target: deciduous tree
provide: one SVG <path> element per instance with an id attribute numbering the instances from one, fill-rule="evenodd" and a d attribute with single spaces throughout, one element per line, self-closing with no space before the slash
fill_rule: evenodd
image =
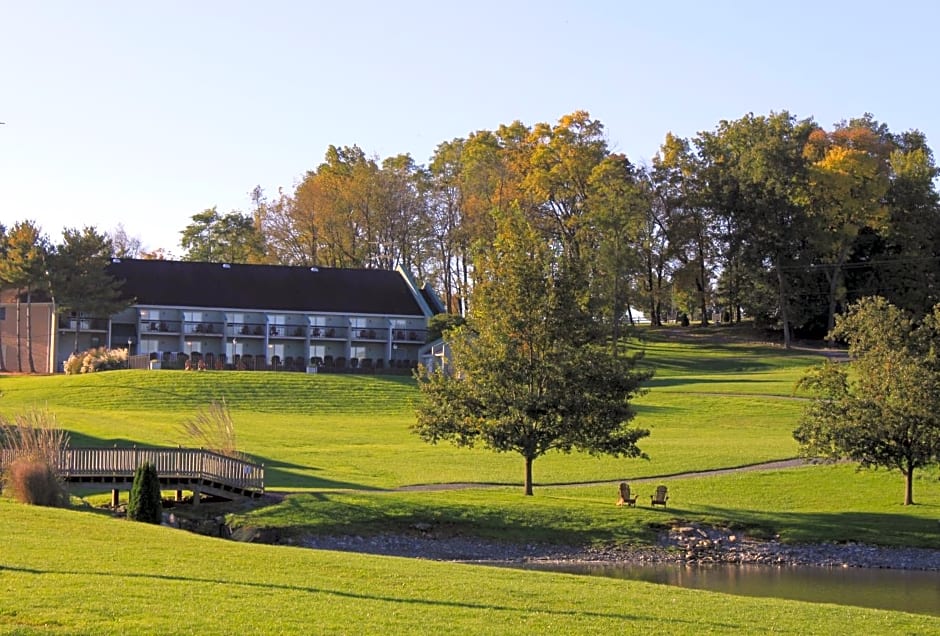
<path id="1" fill-rule="evenodd" d="M 900 471 L 905 479 L 904 505 L 913 504 L 913 479 L 915 471 L 940 461 L 940 358 L 940 304 L 922 320 L 916 320 L 882 298 L 871 297 L 850 306 L 848 313 L 837 318 L 833 336 L 847 340 L 852 364 L 851 374 L 843 365 L 828 363 L 812 371 L 801 380 L 801 385 L 814 391 L 817 396 L 806 410 L 794 435 L 804 454 L 813 457 L 846 458 L 859 462 L 862 467 L 881 467 Z"/>
<path id="2" fill-rule="evenodd" d="M 636 369 L 636 356 L 616 356 L 591 341 L 590 315 L 579 304 L 580 296 L 571 288 L 581 277 L 568 271 L 572 262 L 557 257 L 517 209 L 499 218 L 495 242 L 477 255 L 477 282 L 467 324 L 449 332 L 452 354 L 451 364 L 443 370 L 419 371 L 419 384 L 422 396 L 414 431 L 431 444 L 445 439 L 463 447 L 480 443 L 495 451 L 519 453 L 525 460 L 525 494 L 533 494 L 532 461 L 552 450 L 567 452 L 576 449 L 591 453 L 630 457 L 644 456 L 637 444 L 649 431 L 627 426 L 634 415 L 629 402 L 650 373 Z"/>

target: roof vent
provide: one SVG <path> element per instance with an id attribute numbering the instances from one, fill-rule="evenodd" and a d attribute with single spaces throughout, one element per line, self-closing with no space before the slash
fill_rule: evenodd
<path id="1" fill-rule="evenodd" d="M 118 264 L 121 263 L 121 259 L 116 257 L 115 257 L 113 258 L 112 259 L 112 263 Z"/>
<path id="2" fill-rule="evenodd" d="M 223 263 L 222 266 L 223 269 L 230 269 L 231 267 L 232 266 L 228 263 Z"/>
<path id="3" fill-rule="evenodd" d="M 320 270 L 316 267 L 310 267 L 310 271 L 313 272 L 317 272 Z"/>

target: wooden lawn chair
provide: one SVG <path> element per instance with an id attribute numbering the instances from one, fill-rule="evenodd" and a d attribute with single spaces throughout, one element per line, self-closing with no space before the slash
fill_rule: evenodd
<path id="1" fill-rule="evenodd" d="M 617 506 L 622 506 L 635 507 L 637 499 L 636 495 L 631 496 L 630 487 L 625 481 L 619 484 L 620 497 L 617 503 Z"/>
<path id="2" fill-rule="evenodd" d="M 659 505 L 665 508 L 666 506 L 666 502 L 668 499 L 667 491 L 667 487 L 661 485 L 656 488 L 655 494 L 651 495 L 651 507 L 656 507 L 654 506 Z"/>

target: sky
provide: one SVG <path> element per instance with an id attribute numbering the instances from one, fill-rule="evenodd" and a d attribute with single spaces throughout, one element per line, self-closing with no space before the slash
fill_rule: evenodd
<path id="1" fill-rule="evenodd" d="M 306 171 L 318 168 L 329 145 L 357 146 L 378 159 L 406 153 L 425 166 L 440 143 L 516 121 L 555 123 L 565 114 L 584 109 L 604 124 L 610 149 L 638 163 L 650 162 L 668 132 L 687 138 L 745 115 L 786 111 L 826 126 L 869 112 L 895 132 L 918 128 L 935 150 L 940 142 L 940 85 L 937 81 L 940 4 L 930 0 L 749 2 L 676 0 L 666 3 L 633 1 L 370 1 L 318 2 L 313 0 L 120 2 L 116 1 L 0 0 L 0 169 L 0 225 L 33 219 L 56 242 L 63 228 L 95 227 L 111 233 L 119 224 L 148 249 L 162 248 L 179 257 L 179 234 L 195 214 L 214 206 L 222 213 L 251 210 L 250 190 L 259 185 L 272 197 L 281 188 L 290 192 Z"/>

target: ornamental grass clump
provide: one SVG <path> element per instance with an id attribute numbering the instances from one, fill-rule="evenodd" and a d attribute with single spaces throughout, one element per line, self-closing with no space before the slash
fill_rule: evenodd
<path id="1" fill-rule="evenodd" d="M 182 431 L 189 439 L 192 445 L 235 459 L 246 460 L 245 456 L 237 450 L 235 428 L 231 413 L 224 400 L 219 401 L 213 400 L 206 409 L 200 409 L 194 416 L 182 423 Z"/>
<path id="2" fill-rule="evenodd" d="M 55 507 L 64 507 L 68 505 L 68 496 L 59 469 L 59 459 L 63 451 L 68 447 L 69 437 L 65 431 L 56 427 L 54 415 L 46 411 L 34 410 L 15 416 L 12 423 L 0 417 L 0 450 L 3 454 L 3 471 L 0 477 L 0 487 L 4 493 L 21 503 Z"/>
<path id="3" fill-rule="evenodd" d="M 98 347 L 82 352 L 73 353 L 63 364 L 63 370 L 68 375 L 83 373 L 89 373 L 126 368 L 128 363 L 128 349 L 110 349 L 106 347 Z"/>
<path id="4" fill-rule="evenodd" d="M 162 499 L 158 474 L 155 465 L 149 462 L 145 462 L 136 469 L 127 507 L 127 518 L 131 520 L 155 524 L 160 524 L 162 520 Z"/>

